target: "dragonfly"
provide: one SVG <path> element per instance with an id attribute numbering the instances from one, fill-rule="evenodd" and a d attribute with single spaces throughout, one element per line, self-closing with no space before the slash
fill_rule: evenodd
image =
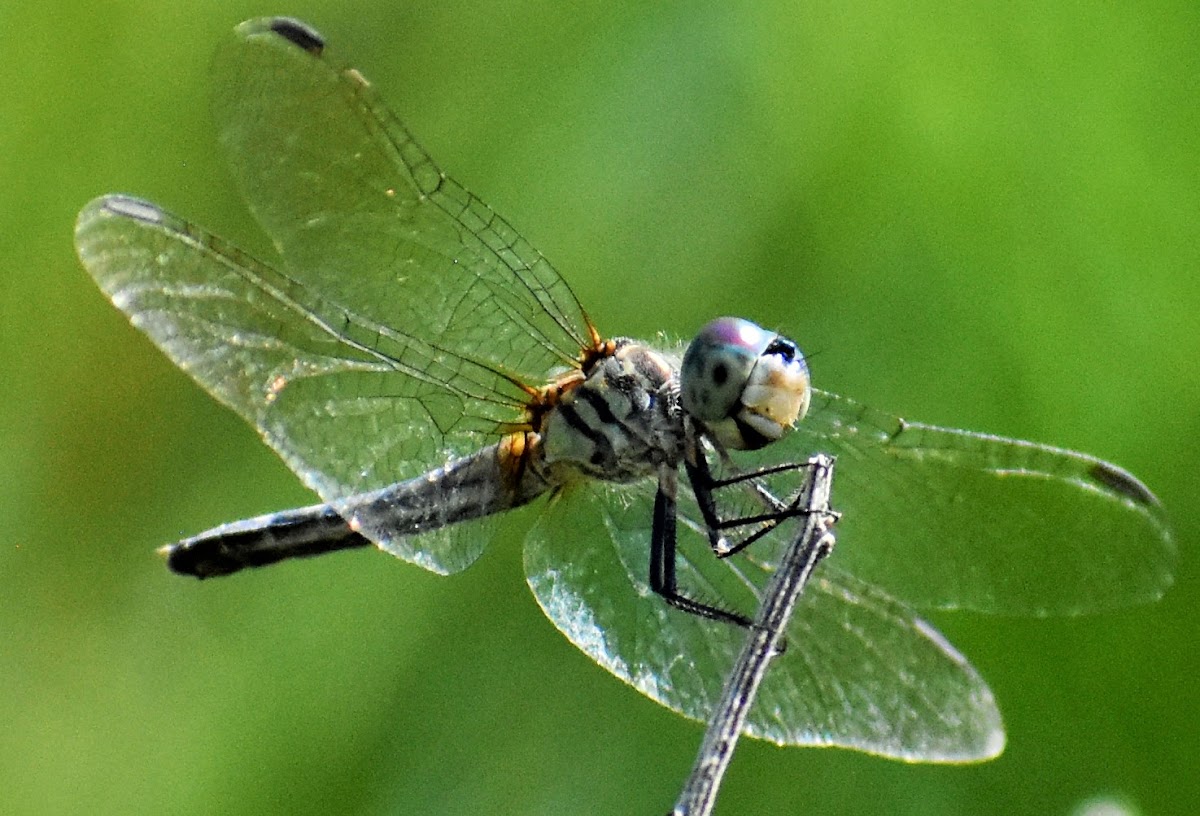
<path id="1" fill-rule="evenodd" d="M 810 454 L 838 457 L 838 545 L 810 579 L 743 732 L 782 745 L 840 746 L 907 761 L 962 762 L 995 757 L 1006 739 L 994 696 L 978 672 L 922 615 L 945 609 L 1020 615 L 1074 615 L 1156 600 L 1171 585 L 1175 553 L 1168 521 L 1154 493 L 1127 471 L 1090 455 L 1035 443 L 907 421 L 813 387 L 806 359 L 791 339 L 739 318 L 717 318 L 685 345 L 611 337 L 599 332 L 564 279 L 509 223 L 439 169 L 360 71 L 340 61 L 311 26 L 283 17 L 244 22 L 219 48 L 214 64 L 214 117 L 238 187 L 280 257 L 268 264 L 148 201 L 121 195 L 101 196 L 80 212 L 75 237 L 81 262 L 116 307 L 210 394 L 243 417 L 318 497 L 321 503 L 226 524 L 163 548 L 174 571 L 206 579 L 297 557 L 370 546 L 441 575 L 464 570 L 485 552 L 502 513 L 527 504 L 523 559 L 529 587 L 550 622 L 595 662 L 652 699 L 688 718 L 706 720 L 746 635 L 745 627 L 800 520 L 795 508 Z"/>

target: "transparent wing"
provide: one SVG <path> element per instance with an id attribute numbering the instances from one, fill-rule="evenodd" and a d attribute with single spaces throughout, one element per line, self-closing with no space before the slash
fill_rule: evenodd
<path id="1" fill-rule="evenodd" d="M 911 761 L 968 761 L 994 757 L 1003 746 L 1003 730 L 995 701 L 980 675 L 933 628 L 886 594 L 839 569 L 840 540 L 832 556 L 818 567 L 797 608 L 787 635 L 789 649 L 773 662 L 746 723 L 746 733 L 781 744 L 840 746 Z M 546 614 L 571 641 L 610 672 L 668 708 L 694 720 L 708 720 L 746 636 L 742 629 L 672 609 L 650 590 L 647 581 L 653 484 L 631 486 L 587 485 L 555 498 L 526 541 L 525 564 L 529 584 Z M 725 560 L 715 559 L 695 519 L 700 518 L 692 497 L 680 488 L 679 587 L 698 599 L 753 615 L 771 572 L 771 560 L 800 528 L 794 521 L 781 525 L 746 552 Z M 603 540 L 579 542 L 580 534 Z"/>
<path id="2" fill-rule="evenodd" d="M 243 22 L 218 50 L 213 65 L 213 113 L 230 166 L 250 210 L 275 243 L 291 276 L 335 303 L 347 304 L 363 317 L 400 333 L 424 338 L 444 352 L 474 360 L 528 383 L 542 383 L 552 368 L 576 364 L 582 348 L 595 346 L 596 336 L 574 294 L 548 262 L 491 209 L 442 173 L 361 74 L 330 55 L 316 32 L 293 20 L 269 18 Z"/>
<path id="3" fill-rule="evenodd" d="M 95 200 L 79 214 L 75 243 L 84 265 L 116 305 L 186 373 L 252 424 L 304 481 L 330 503 L 425 471 L 441 457 L 447 440 L 494 435 L 498 423 L 518 417 L 523 392 L 517 387 L 413 337 L 396 333 L 322 297 L 293 279 L 147 202 L 116 196 Z M 476 525 L 456 525 L 421 539 L 426 557 L 417 563 L 441 573 L 461 569 L 475 559 L 487 540 Z M 385 547 L 391 541 L 385 530 L 362 530 Z"/>
<path id="4" fill-rule="evenodd" d="M 546 261 L 485 205 L 440 173 L 359 73 L 327 58 L 319 35 L 297 22 L 275 17 L 243 23 L 216 55 L 214 110 L 231 165 L 251 209 L 284 257 L 281 270 L 256 261 L 209 234 L 145 202 L 117 196 L 95 201 L 80 214 L 76 236 L 78 252 L 89 272 L 122 310 L 201 385 L 256 426 L 266 440 L 323 500 L 340 508 L 348 498 L 412 477 L 489 443 L 498 434 L 524 421 L 530 386 L 545 383 L 554 370 L 575 365 L 600 339 L 568 287 Z M 423 566 L 446 572 L 466 566 L 482 546 L 481 539 L 451 530 L 422 541 Z M 386 525 L 366 516 L 354 520 L 360 532 L 403 558 L 413 551 L 396 543 Z"/>
<path id="5" fill-rule="evenodd" d="M 808 415 L 788 438 L 737 460 L 738 466 L 753 467 L 780 462 L 802 462 L 817 451 L 838 457 L 833 503 L 844 515 L 837 528 L 837 567 L 913 606 L 1033 615 L 1069 614 L 1113 608 L 1158 599 L 1172 581 L 1175 549 L 1163 510 L 1151 492 L 1126 471 L 1089 455 L 1033 443 L 907 422 L 833 394 L 816 392 Z"/>

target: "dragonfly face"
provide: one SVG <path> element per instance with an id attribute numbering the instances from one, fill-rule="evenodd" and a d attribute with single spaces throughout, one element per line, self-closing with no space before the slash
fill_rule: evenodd
<path id="1" fill-rule="evenodd" d="M 293 20 L 272 18 L 239 25 L 214 60 L 214 115 L 236 179 L 254 215 L 280 251 L 278 264 L 263 263 L 151 203 L 118 195 L 97 199 L 79 214 L 75 239 L 82 263 L 117 307 L 205 389 L 244 418 L 322 500 L 320 504 L 224 525 L 167 548 L 171 568 L 205 578 L 298 556 L 370 545 L 438 573 L 470 566 L 488 543 L 489 520 L 505 509 L 540 502 L 524 547 L 527 581 L 550 620 L 598 664 L 684 716 L 705 720 L 743 641 L 738 623 L 753 609 L 798 521 L 790 511 L 804 475 L 796 464 L 821 451 L 838 457 L 839 545 L 808 584 L 789 630 L 790 649 L 773 663 L 745 726 L 748 734 L 784 744 L 837 745 L 914 761 L 969 761 L 994 756 L 1004 743 L 999 714 L 985 682 L 915 609 L 920 607 L 1025 614 L 1070 614 L 1154 600 L 1170 585 L 1175 552 L 1164 513 L 1148 487 L 1114 464 L 1061 448 L 905 421 L 810 387 L 807 367 L 794 343 L 743 321 L 725 317 L 706 326 L 685 352 L 602 336 L 556 270 L 503 219 L 440 171 L 358 71 L 331 57 L 318 33 Z"/>
<path id="2" fill-rule="evenodd" d="M 725 447 L 738 450 L 758 449 L 779 439 L 807 414 L 811 397 L 808 368 L 795 343 L 788 339 L 765 331 L 749 321 L 737 318 L 720 318 L 706 325 L 689 345 L 683 361 L 682 404 L 685 411 L 700 422 Z"/>

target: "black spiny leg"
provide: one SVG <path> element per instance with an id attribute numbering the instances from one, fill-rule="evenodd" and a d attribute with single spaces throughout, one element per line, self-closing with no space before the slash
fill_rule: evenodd
<path id="1" fill-rule="evenodd" d="M 772 495 L 758 480 L 776 474 L 800 469 L 806 466 L 791 463 L 755 470 L 724 479 L 714 479 L 701 444 L 696 442 L 690 456 L 685 458 L 685 468 L 705 524 L 713 551 L 721 558 L 736 554 L 775 528 L 780 521 L 800 515 L 805 511 L 799 506 L 799 496 L 789 504 Z M 741 483 L 749 483 L 764 505 L 764 513 L 724 519 L 719 516 L 713 491 Z M 730 545 L 722 535 L 722 531 L 758 525 L 758 529 Z"/>
<path id="2" fill-rule="evenodd" d="M 723 621 L 744 627 L 751 627 L 752 621 L 742 615 L 702 603 L 678 593 L 676 578 L 676 471 L 670 468 L 661 474 L 655 499 L 650 554 L 650 573 L 649 580 L 651 589 L 662 597 L 670 605 L 683 611 L 709 619 Z"/>

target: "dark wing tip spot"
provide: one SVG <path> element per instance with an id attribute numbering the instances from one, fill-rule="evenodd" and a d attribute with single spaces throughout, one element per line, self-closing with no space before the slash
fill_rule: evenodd
<path id="1" fill-rule="evenodd" d="M 318 57 L 322 52 L 325 46 L 324 38 L 314 29 L 305 23 L 294 18 L 278 17 L 271 20 L 269 25 L 270 30 L 307 52 Z"/>
<path id="2" fill-rule="evenodd" d="M 1146 486 L 1130 473 L 1114 465 L 1104 462 L 1096 462 L 1088 471 L 1090 477 L 1103 486 L 1140 504 L 1148 506 L 1159 506 L 1158 498 Z"/>

